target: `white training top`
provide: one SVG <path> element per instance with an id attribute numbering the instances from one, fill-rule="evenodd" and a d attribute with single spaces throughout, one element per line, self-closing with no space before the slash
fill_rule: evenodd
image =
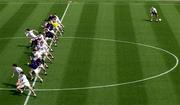
<path id="1" fill-rule="evenodd" d="M 38 38 L 40 38 L 40 43 L 42 40 L 44 44 L 45 43 L 47 45 L 48 45 L 46 40 L 45 39 L 45 38 L 41 33 Z"/>
<path id="2" fill-rule="evenodd" d="M 33 32 L 33 30 L 31 30 L 26 32 L 25 31 L 26 36 L 32 39 L 38 38 L 37 37 Z"/>
<path id="3" fill-rule="evenodd" d="M 157 12 L 156 8 L 152 7 L 150 11 L 152 13 L 157 13 Z"/>
<path id="4" fill-rule="evenodd" d="M 29 82 L 26 76 L 26 75 L 23 74 L 22 78 L 21 76 L 19 80 L 24 84 L 26 83 L 30 83 Z"/>
<path id="5" fill-rule="evenodd" d="M 40 52 L 48 52 L 48 47 L 44 44 L 42 45 L 38 45 L 38 48 Z"/>
<path id="6" fill-rule="evenodd" d="M 36 51 L 34 54 L 34 60 L 37 60 L 39 57 L 41 60 L 42 56 L 42 53 L 40 51 Z"/>
<path id="7" fill-rule="evenodd" d="M 56 22 L 61 25 L 62 23 L 58 16 L 57 15 L 53 15 L 56 17 Z"/>
<path id="8" fill-rule="evenodd" d="M 22 72 L 23 72 L 22 68 L 18 67 L 15 67 L 14 72 L 15 70 L 15 73 L 19 75 L 21 71 Z"/>

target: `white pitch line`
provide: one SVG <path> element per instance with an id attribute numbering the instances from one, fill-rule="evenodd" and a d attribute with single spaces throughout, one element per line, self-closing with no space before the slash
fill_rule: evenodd
<path id="1" fill-rule="evenodd" d="M 25 100 L 23 105 L 27 105 L 28 102 L 31 94 L 31 91 L 29 91 L 28 96 L 26 98 L 26 100 Z M 37 78 L 36 76 L 33 82 L 32 87 L 34 87 L 37 79 Z"/>
<path id="2" fill-rule="evenodd" d="M 179 60 L 177 56 L 169 51 L 166 50 L 161 48 L 149 45 L 143 44 L 144 43 L 131 42 L 118 40 L 110 39 L 97 38 L 93 38 L 77 37 L 63 37 L 61 38 L 68 39 L 75 39 L 88 40 L 92 40 L 107 41 L 113 42 L 124 43 L 136 45 L 142 46 L 158 50 L 166 53 L 169 54 L 175 58 L 176 62 L 174 66 L 168 70 L 157 75 L 156 75 L 142 79 L 138 80 L 130 81 L 127 82 L 114 84 L 104 85 L 91 86 L 87 87 L 72 88 L 68 88 L 52 89 L 35 89 L 35 91 L 63 91 L 78 90 L 93 89 L 107 88 L 112 87 L 120 86 L 125 85 L 138 83 L 143 82 L 157 78 L 158 78 L 171 72 L 178 66 L 179 62 Z M 0 88 L 0 91 L 5 91 L 14 90 L 16 89 Z"/>
<path id="3" fill-rule="evenodd" d="M 36 89 L 36 91 L 62 91 L 79 90 L 94 89 L 106 88 L 119 86 L 131 84 L 138 83 L 150 80 L 161 77 L 162 76 L 171 72 L 178 66 L 179 62 L 179 60 L 177 56 L 169 51 L 166 50 L 161 48 L 149 45 L 148 45 L 141 43 L 132 42 L 124 41 L 109 39 L 96 38 L 92 38 L 76 37 L 66 37 L 64 38 L 70 39 L 74 38 L 76 39 L 97 40 L 106 41 L 110 41 L 124 43 L 137 45 L 146 47 L 151 48 L 162 51 L 168 54 L 169 54 L 175 58 L 176 62 L 174 66 L 170 69 L 164 72 L 157 75 L 156 75 L 149 77 L 143 79 L 137 80 L 126 82 L 114 84 L 106 85 L 93 86 L 85 87 L 73 88 L 69 88 L 53 89 Z"/>
<path id="4" fill-rule="evenodd" d="M 27 37 L 3 37 L 5 38 L 1 37 L 0 40 L 4 40 L 15 39 L 23 39 Z"/>
<path id="5" fill-rule="evenodd" d="M 70 5 L 72 2 L 73 1 L 69 1 L 69 2 L 66 8 L 62 17 L 61 18 L 61 22 L 62 22 L 68 10 Z"/>
<path id="6" fill-rule="evenodd" d="M 62 22 L 64 18 L 70 5 L 72 1 L 71 1 L 69 2 L 68 3 L 68 4 L 65 10 L 61 19 Z M 27 105 L 28 102 L 31 94 L 31 92 L 30 90 L 27 96 L 23 105 Z M 37 79 L 37 77 L 36 77 L 33 82 L 32 87 L 34 87 Z"/>
<path id="7" fill-rule="evenodd" d="M 7 91 L 18 90 L 16 88 L 0 88 L 0 91 Z"/>

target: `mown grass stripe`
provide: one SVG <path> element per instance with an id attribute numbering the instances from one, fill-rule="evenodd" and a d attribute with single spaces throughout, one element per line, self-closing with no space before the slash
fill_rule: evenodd
<path id="1" fill-rule="evenodd" d="M 6 4 L 0 4 L 0 12 L 8 5 Z"/>
<path id="2" fill-rule="evenodd" d="M 180 5 L 174 5 L 178 11 L 180 14 Z"/>
<path id="3" fill-rule="evenodd" d="M 93 48 L 93 41 L 91 40 L 82 40 L 74 39 L 70 52 L 71 52 L 69 56 L 67 66 L 65 69 L 66 70 L 64 75 L 63 82 L 61 85 L 64 87 L 81 87 L 88 86 L 89 84 L 89 73 L 91 69 L 92 64 Z M 76 34 L 75 32 L 75 37 L 81 36 L 82 37 L 94 37 L 96 26 L 96 21 L 98 10 L 98 5 L 96 4 L 84 4 L 80 19 L 77 29 Z M 63 103 L 67 105 L 81 105 L 85 103 L 86 102 L 86 98 L 88 94 L 88 91 L 86 90 L 82 90 L 80 91 L 75 91 L 63 92 L 59 93 L 59 99 L 61 99 L 56 102 L 61 103 Z M 90 34 L 92 36 L 87 36 Z"/>
<path id="4" fill-rule="evenodd" d="M 116 48 L 114 42 L 110 42 L 106 41 L 95 40 L 94 43 L 94 51 L 92 63 L 92 68 L 90 72 L 90 77 L 91 81 L 90 82 L 91 86 L 101 85 L 108 84 L 117 83 L 116 68 L 116 56 L 114 52 L 116 51 L 115 48 Z M 96 33 L 95 37 L 97 38 L 101 38 L 114 39 L 114 16 L 114 12 L 111 12 L 114 10 L 113 5 L 111 5 L 99 4 L 99 7 L 97 19 Z M 117 92 L 117 88 L 115 87 L 113 88 L 108 88 L 94 89 L 89 91 L 88 93 L 89 93 L 88 97 L 87 102 L 92 104 L 93 105 L 118 105 L 117 100 L 118 97 Z"/>
<path id="5" fill-rule="evenodd" d="M 0 30 L 0 33 L 1 37 L 14 37 L 16 33 L 19 29 L 24 23 L 28 17 L 29 17 L 36 7 L 37 5 L 35 4 L 31 5 L 27 4 L 23 4 L 25 5 L 22 5 L 20 9 L 16 12 L 16 14 L 11 17 L 8 22 L 3 25 Z M 4 51 L 7 47 L 6 47 L 10 42 L 12 40 L 8 39 L 10 40 L 1 40 L 0 43 L 0 53 Z M 3 78 L 2 80 L 6 79 L 5 78 L 9 78 L 7 79 L 5 80 L 8 82 L 9 79 L 9 82 L 10 83 L 10 77 L 6 77 L 2 76 L 0 78 L 4 77 Z M 6 95 L 3 96 L 5 97 L 0 97 L 0 100 L 4 100 L 7 99 Z M 21 101 L 17 101 L 18 104 L 21 104 Z M 10 94 L 17 94 L 14 92 L 15 93 L 11 92 L 10 92 Z M 9 85 L 11 84 L 7 85 L 4 86 L 11 86 Z M 10 100 L 8 103 L 11 103 L 12 104 Z M 12 49 L 10 50 L 14 50 L 16 49 Z M 21 100 L 23 98 L 22 96 Z"/>
<path id="6" fill-rule="evenodd" d="M 10 21 L 6 21 L 8 22 L 4 24 L 0 29 L 0 33 L 1 37 L 14 37 L 15 35 L 19 29 L 24 23 L 29 16 L 30 16 L 34 9 L 35 9 L 36 5 L 29 5 L 25 4 L 23 5 L 19 8 L 19 10 L 8 20 Z M 1 53 L 6 49 L 6 45 L 9 44 L 11 39 L 7 40 L 1 40 L 0 43 L 0 50 L 1 48 L 0 53 Z"/>
<path id="7" fill-rule="evenodd" d="M 154 4 L 148 3 L 150 4 L 146 4 L 146 8 L 149 9 L 151 5 L 154 5 L 157 9 L 159 12 L 159 16 L 161 16 L 161 17 L 163 21 L 164 22 L 158 23 L 152 23 L 151 25 L 156 35 L 157 40 L 161 48 L 162 48 L 166 49 L 170 51 L 179 57 L 180 57 L 180 45 L 179 47 L 177 40 L 179 40 L 175 38 L 173 31 L 172 31 L 170 26 L 160 7 L 158 4 Z M 179 98 L 176 100 L 180 100 L 180 85 L 176 85 L 179 84 L 180 84 L 179 75 L 180 77 L 180 71 L 177 69 L 180 69 L 179 65 L 174 72 L 170 73 L 169 75 L 172 81 L 173 87 L 176 92 L 174 93 L 176 93 L 176 97 Z M 171 59 L 170 60 L 167 56 L 163 55 L 165 62 L 167 66 L 169 65 L 173 65 L 175 61 Z M 178 102 L 175 103 L 180 103 L 180 101 Z"/>
<path id="8" fill-rule="evenodd" d="M 141 67 L 141 63 L 137 46 L 132 45 L 134 46 L 129 45 L 116 43 L 116 47 L 117 63 L 117 70 L 118 80 L 120 83 L 134 80 L 141 79 L 143 78 L 142 68 Z M 125 40 L 129 41 L 136 42 L 136 37 L 135 37 L 133 25 L 131 17 L 130 8 L 129 4 L 120 5 L 119 6 L 117 2 L 114 6 L 115 28 L 115 39 L 118 40 Z M 145 88 L 143 83 L 141 83 L 140 82 L 139 87 L 129 86 L 119 88 L 118 94 L 119 98 L 119 104 L 128 105 L 144 105 L 148 104 L 147 96 Z"/>
<path id="9" fill-rule="evenodd" d="M 2 38 L 5 37 L 13 37 L 17 31 L 28 17 L 33 11 L 37 5 L 35 4 L 26 4 L 22 5 L 20 9 L 17 11 L 15 15 L 11 17 L 9 21 L 3 25 L 0 29 L 0 35 Z M 1 53 L 6 46 L 10 40 L 1 40 L 0 43 L 0 50 L 1 48 L 0 53 Z"/>
<path id="10" fill-rule="evenodd" d="M 174 17 L 171 17 L 171 21 L 172 19 L 173 23 L 177 23 L 172 25 L 175 25 L 177 27 L 173 27 L 173 30 L 177 33 L 175 34 L 177 39 L 177 40 L 180 46 L 180 35 L 179 37 L 180 32 L 179 29 L 180 25 L 178 21 L 179 21 L 180 15 L 180 5 L 173 5 L 174 9 L 173 13 L 174 12 L 175 12 Z M 176 16 L 176 14 L 177 14 L 177 15 Z M 175 19 L 175 17 L 176 17 L 176 18 Z"/>
<path id="11" fill-rule="evenodd" d="M 0 28 L 9 21 L 12 16 L 14 16 L 14 15 L 19 9 L 22 5 L 21 3 L 21 5 L 17 5 L 7 4 L 5 8 L 1 10 L 0 14 L 1 13 L 0 19 L 1 21 Z M 7 13 L 7 11 L 8 11 L 8 12 Z"/>
<path id="12" fill-rule="evenodd" d="M 61 17 L 64 11 L 67 4 L 53 4 L 53 5 L 50 11 L 49 10 L 49 14 L 57 13 L 57 15 Z"/>
<path id="13" fill-rule="evenodd" d="M 148 17 L 145 19 L 149 19 L 149 10 L 146 9 L 144 5 L 146 4 L 140 6 L 132 5 L 131 6 L 131 12 L 133 20 L 134 28 L 135 33 L 137 41 L 141 43 L 145 43 L 150 45 L 159 46 L 152 28 L 151 26 L 151 22 L 144 19 L 142 18 Z M 146 81 L 145 84 L 147 94 L 148 98 L 148 104 L 151 105 L 169 105 L 166 103 L 171 102 L 168 100 L 161 100 L 164 99 L 171 99 L 172 102 L 176 103 L 175 99 L 176 100 L 175 96 L 168 97 L 170 96 L 168 95 L 174 94 L 173 86 L 172 85 L 171 80 L 167 75 L 163 76 L 164 77 L 154 79 L 150 81 Z M 145 77 L 149 77 L 153 75 L 156 75 L 168 70 L 169 67 L 171 67 L 171 65 L 166 65 L 162 54 L 165 53 L 160 51 L 142 47 L 139 47 L 140 56 L 141 60 L 142 69 Z M 168 56 L 173 59 L 172 56 L 166 54 L 164 55 Z M 171 16 L 168 12 L 167 15 Z M 172 105 L 176 105 L 178 104 L 174 104 Z M 168 10 L 170 9 L 167 10 L 170 12 L 172 12 Z M 163 92 L 163 96 L 162 94 Z"/>

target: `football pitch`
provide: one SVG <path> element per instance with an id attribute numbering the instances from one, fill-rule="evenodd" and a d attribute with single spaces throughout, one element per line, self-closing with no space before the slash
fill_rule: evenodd
<path id="1" fill-rule="evenodd" d="M 64 0 L 0 0 L 0 105 L 180 105 L 180 68 L 179 64 L 180 50 L 180 0 L 72 0 L 72 2 Z M 49 67 L 47 71 L 48 75 L 46 76 L 42 74 L 41 75 L 45 81 L 41 84 L 39 80 L 35 81 L 31 81 L 37 94 L 37 98 L 29 95 L 29 90 L 27 90 L 22 94 L 16 91 L 16 85 L 15 85 L 17 78 L 11 78 L 12 70 L 11 64 L 16 63 L 22 67 L 27 75 L 30 69 L 27 64 L 31 51 L 26 47 L 29 43 L 29 40 L 25 37 L 24 30 L 27 28 L 33 28 L 40 31 L 42 23 L 51 13 L 57 13 L 57 15 L 63 18 L 63 23 L 65 27 L 65 33 L 61 36 L 57 47 L 53 47 L 53 54 L 55 58 L 52 63 L 48 63 Z M 162 20 L 161 22 L 150 22 L 149 11 L 152 6 L 157 8 L 159 16 Z"/>

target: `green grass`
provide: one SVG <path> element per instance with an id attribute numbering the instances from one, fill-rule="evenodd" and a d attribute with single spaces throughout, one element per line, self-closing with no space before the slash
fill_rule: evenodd
<path id="1" fill-rule="evenodd" d="M 173 53 L 178 57 L 180 57 L 180 41 L 179 30 L 180 6 L 178 1 L 159 1 L 155 2 L 142 0 L 97 0 L 74 0 L 69 9 L 63 21 L 65 28 L 65 33 L 63 37 L 58 43 L 58 47 L 54 47 L 54 52 L 53 53 L 55 57 L 52 64 L 48 63 L 49 67 L 47 76 L 41 75 L 45 82 L 41 84 L 38 80 L 35 85 L 35 89 L 51 89 L 74 88 L 115 84 L 138 80 L 157 75 L 170 69 L 175 65 L 176 61 L 172 56 L 162 51 L 146 47 L 125 43 L 110 41 L 85 39 L 88 38 L 99 38 L 119 40 L 133 42 L 137 42 L 162 48 Z M 31 97 L 30 98 L 27 105 L 180 105 L 180 78 L 179 65 L 173 71 L 158 78 L 138 83 L 112 87 L 95 89 L 56 91 L 37 91 L 37 98 Z M 0 88 L 14 89 L 17 77 L 11 79 L 11 64 L 16 63 L 22 67 L 26 73 L 30 70 L 25 64 L 28 62 L 28 55 L 30 51 L 25 47 L 28 43 L 28 40 L 24 38 L 20 39 L 11 39 L 18 37 L 24 37 L 24 30 L 28 27 L 41 30 L 40 26 L 50 13 L 56 13 L 61 17 L 67 5 L 67 1 L 61 0 L 43 0 L 39 1 L 31 0 L 0 0 L 0 56 Z M 28 90 L 21 94 L 13 90 L 7 91 L 0 90 L 0 104 L 5 105 L 23 105 L 28 93 Z M 147 21 L 149 14 L 149 7 L 154 6 L 158 9 L 159 15 L 162 19 L 161 23 Z M 86 38 L 84 39 L 78 39 L 78 37 Z M 77 37 L 75 38 L 65 38 L 67 37 Z M 1 39 L 7 37 L 10 39 Z"/>
<path id="2" fill-rule="evenodd" d="M 135 80 L 143 78 L 142 68 L 141 67 L 141 62 L 139 57 L 139 53 L 137 47 L 138 46 L 123 45 L 119 45 L 121 44 L 117 43 L 116 47 L 117 61 L 117 65 L 118 80 L 120 83 L 123 79 L 123 83 L 124 81 Z M 125 40 L 133 42 L 136 42 L 136 40 L 134 32 L 133 25 L 130 12 L 130 8 L 129 4 L 121 5 L 118 4 L 114 6 L 115 10 L 115 30 L 116 40 Z M 119 103 L 121 103 L 124 105 L 133 105 L 131 104 L 138 105 L 142 105 L 147 104 L 147 97 L 144 86 L 142 84 L 142 87 L 136 87 L 136 89 L 133 89 L 127 90 L 127 87 L 123 88 L 124 91 L 123 92 L 120 88 L 118 92 L 119 94 Z M 124 60 L 128 60 L 129 59 L 128 63 Z M 128 100 L 130 99 L 126 97 L 130 97 L 130 98 L 131 101 Z M 131 75 L 132 76 L 127 76 L 127 74 Z M 137 97 L 142 97 L 140 98 L 135 98 Z"/>

